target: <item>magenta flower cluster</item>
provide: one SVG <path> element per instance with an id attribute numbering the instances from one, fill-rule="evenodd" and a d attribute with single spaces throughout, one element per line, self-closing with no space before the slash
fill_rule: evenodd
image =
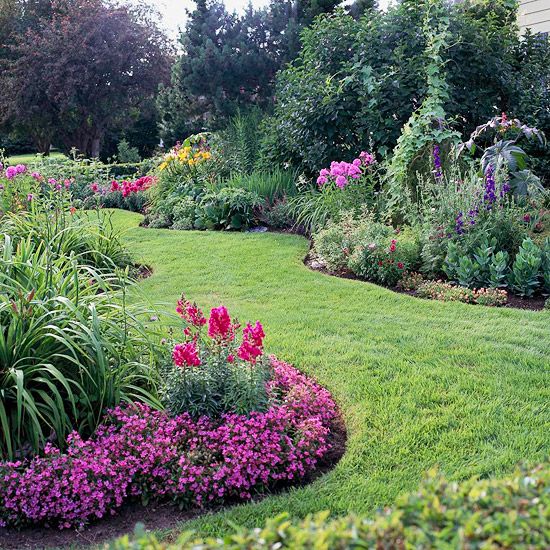
<path id="1" fill-rule="evenodd" d="M 273 404 L 266 413 L 253 412 L 248 416 L 227 414 L 217 421 L 204 417 L 194 421 L 187 413 L 173 417 L 142 404 L 125 405 L 108 412 L 103 423 L 90 440 L 83 440 L 76 432 L 69 436 L 66 453 L 49 445 L 44 455 L 25 462 L 0 463 L 0 526 L 19 526 L 27 524 L 39 524 L 64 528 L 81 526 L 95 519 L 114 514 L 121 505 L 130 500 L 171 500 L 185 506 L 202 506 L 234 499 L 250 499 L 253 493 L 269 487 L 275 483 L 297 480 L 313 469 L 330 448 L 328 440 L 329 430 L 336 413 L 336 407 L 329 393 L 292 367 L 271 357 L 274 375 L 268 385 L 268 391 Z"/>
<path id="2" fill-rule="evenodd" d="M 329 169 L 325 168 L 321 170 L 317 179 L 317 184 L 321 187 L 331 182 L 341 189 L 345 188 L 350 182 L 350 180 L 358 180 L 363 174 L 363 170 L 374 164 L 375 160 L 373 155 L 365 151 L 360 153 L 359 157 L 355 159 L 350 163 L 343 161 L 339 162 L 335 161 L 332 162 Z"/>
<path id="3" fill-rule="evenodd" d="M 21 164 L 14 166 L 10 166 L 5 169 L 5 176 L 8 180 L 12 180 L 13 179 L 17 176 L 26 172 L 27 169 L 25 165 Z"/>

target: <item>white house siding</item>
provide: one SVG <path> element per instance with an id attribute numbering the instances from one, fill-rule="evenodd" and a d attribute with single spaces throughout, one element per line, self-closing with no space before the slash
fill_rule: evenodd
<path id="1" fill-rule="evenodd" d="M 546 32 L 550 33 L 550 0 L 520 0 L 519 17 L 519 24 L 522 29 L 530 28 L 534 32 Z"/>

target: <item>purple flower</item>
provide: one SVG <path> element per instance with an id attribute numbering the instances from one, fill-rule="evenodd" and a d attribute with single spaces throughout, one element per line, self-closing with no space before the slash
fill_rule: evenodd
<path id="1" fill-rule="evenodd" d="M 455 226 L 455 230 L 458 235 L 460 235 L 464 234 L 464 228 L 463 212 L 459 212 L 459 213 L 455 220 L 456 225 Z"/>
<path id="2" fill-rule="evenodd" d="M 434 173 L 434 174 L 437 180 L 441 179 L 443 174 L 442 173 L 442 166 L 440 154 L 440 149 L 439 145 L 435 144 L 433 148 L 433 154 L 434 168 L 435 166 Z"/>
<path id="3" fill-rule="evenodd" d="M 490 210 L 492 206 L 496 199 L 496 193 L 495 195 L 496 187 L 496 183 L 494 177 L 494 170 L 493 166 L 489 164 L 487 168 L 485 176 L 485 180 L 484 201 L 488 210 Z"/>
<path id="4" fill-rule="evenodd" d="M 21 174 L 26 172 L 26 166 L 22 164 L 20 164 L 15 167 L 16 169 L 17 174 Z"/>
<path id="5" fill-rule="evenodd" d="M 29 193 L 27 196 L 27 200 L 28 202 L 32 202 L 32 201 L 34 197 L 32 193 Z"/>

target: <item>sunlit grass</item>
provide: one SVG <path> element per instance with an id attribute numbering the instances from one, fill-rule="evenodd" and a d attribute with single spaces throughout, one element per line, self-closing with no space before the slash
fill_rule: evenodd
<path id="1" fill-rule="evenodd" d="M 392 502 L 398 494 L 415 488 L 427 469 L 437 466 L 451 479 L 509 473 L 520 460 L 539 461 L 550 453 L 550 312 L 533 312 L 421 300 L 361 282 L 334 278 L 307 269 L 302 262 L 309 243 L 299 236 L 272 234 L 168 231 L 137 228 L 141 216 L 120 211 L 114 216 L 117 224 L 128 229 L 126 240 L 137 259 L 153 267 L 154 275 L 139 285 L 150 300 L 173 304 L 182 291 L 206 308 L 224 303 L 240 320 L 262 320 L 267 333 L 267 349 L 312 375 L 332 392 L 344 414 L 349 436 L 346 455 L 332 472 L 308 486 L 184 524 L 181 528 L 194 528 L 205 534 L 218 534 L 226 530 L 228 521 L 248 526 L 260 525 L 265 518 L 286 510 L 297 518 L 320 510 L 367 513 Z"/>

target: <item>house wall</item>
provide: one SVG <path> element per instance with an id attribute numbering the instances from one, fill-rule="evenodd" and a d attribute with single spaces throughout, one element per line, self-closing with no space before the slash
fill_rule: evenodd
<path id="1" fill-rule="evenodd" d="M 522 30 L 530 27 L 533 32 L 546 32 L 550 33 L 550 0 L 520 0 L 519 17 L 519 24 Z"/>

